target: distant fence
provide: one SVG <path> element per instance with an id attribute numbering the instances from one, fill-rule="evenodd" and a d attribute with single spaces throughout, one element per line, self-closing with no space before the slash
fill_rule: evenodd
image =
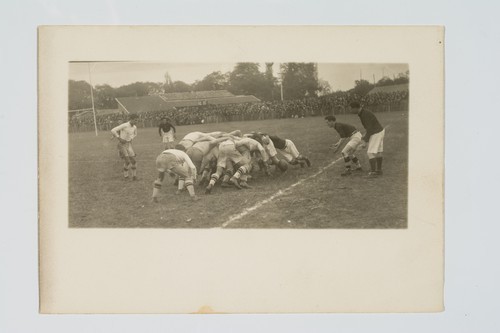
<path id="1" fill-rule="evenodd" d="M 205 114 L 198 116 L 196 114 L 187 116 L 185 115 L 174 116 L 174 124 L 178 125 L 190 125 L 206 123 L 218 123 L 234 121 L 266 120 L 271 119 L 279 119 L 299 117 L 305 117 L 324 116 L 332 114 L 332 108 L 312 108 L 310 107 L 300 111 L 297 109 L 292 110 L 282 107 L 275 109 L 270 109 L 250 112 L 236 113 L 209 114 Z M 366 108 L 374 112 L 407 112 L 409 109 L 409 100 L 403 100 L 401 101 L 367 106 Z M 94 131 L 94 127 L 93 118 L 90 117 L 76 122 L 69 122 L 69 132 L 77 132 Z M 165 115 L 158 111 L 158 115 L 154 116 L 148 115 L 146 119 L 138 118 L 137 125 L 140 128 L 158 127 L 161 117 Z M 99 131 L 109 131 L 114 127 L 126 121 L 126 114 L 118 118 L 116 117 L 112 120 L 98 122 L 97 127 Z M 349 106 L 343 105 L 333 106 L 333 114 L 347 114 L 351 112 Z"/>

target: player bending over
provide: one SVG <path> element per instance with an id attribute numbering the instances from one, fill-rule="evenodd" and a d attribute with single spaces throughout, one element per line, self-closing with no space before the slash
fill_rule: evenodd
<path id="1" fill-rule="evenodd" d="M 300 154 L 292 140 L 287 139 L 283 139 L 277 136 L 273 135 L 269 135 L 265 133 L 257 133 L 257 135 L 260 135 L 262 142 L 274 164 L 276 164 L 282 171 L 287 169 L 286 167 L 279 163 L 277 156 L 277 150 L 282 155 L 289 164 L 294 165 L 299 165 L 303 168 L 306 164 L 309 168 L 311 165 L 310 160 L 305 156 Z"/>
<path id="2" fill-rule="evenodd" d="M 216 172 L 212 174 L 208 185 L 207 185 L 205 193 L 210 194 L 217 181 L 219 180 L 220 176 L 224 174 L 224 179 L 223 183 L 228 181 L 229 176 L 226 172 L 231 169 L 232 165 L 236 165 L 239 171 L 240 167 L 246 170 L 250 169 L 251 160 L 248 156 L 244 156 L 236 149 L 235 142 L 231 140 L 227 140 L 219 144 L 218 151 L 219 149 Z M 236 183 L 236 187 L 239 189 L 244 188 L 250 188 L 246 182 L 246 178 L 241 181 Z"/>
<path id="3" fill-rule="evenodd" d="M 267 175 L 270 175 L 268 165 L 269 158 L 263 146 L 256 140 L 248 137 L 241 138 L 243 139 L 235 141 L 235 148 L 250 162 L 239 166 L 236 170 L 233 176 L 231 177 L 230 182 L 238 188 L 250 188 L 247 183 L 248 175 L 250 174 L 253 165 L 252 160 L 252 154 L 257 161 L 262 160 L 265 171 Z"/>
<path id="4" fill-rule="evenodd" d="M 133 180 L 137 180 L 136 168 L 137 164 L 135 158 L 135 153 L 132 146 L 132 141 L 137 135 L 137 131 L 136 122 L 138 117 L 135 113 L 129 116 L 129 121 L 113 128 L 111 131 L 112 135 L 118 139 L 118 148 L 120 156 L 124 161 L 123 172 L 124 172 L 124 176 L 127 180 L 129 176 L 129 167 L 131 170 Z"/>
<path id="5" fill-rule="evenodd" d="M 347 176 L 351 174 L 351 161 L 354 167 L 354 171 L 361 171 L 362 169 L 361 165 L 358 158 L 354 154 L 360 145 L 362 140 L 362 135 L 353 125 L 337 122 L 335 116 L 326 116 L 325 119 L 327 124 L 330 128 L 334 128 L 338 133 L 340 137 L 337 143 L 336 143 L 330 147 L 336 152 L 344 141 L 348 141 L 341 152 L 345 163 L 345 170 L 341 174 L 341 176 Z"/>
<path id="6" fill-rule="evenodd" d="M 228 140 L 228 137 L 222 137 L 217 139 L 210 139 L 209 141 L 205 141 L 197 142 L 192 146 L 187 149 L 186 152 L 197 169 L 200 173 L 203 170 L 202 163 L 205 157 L 215 148 L 222 142 Z"/>
<path id="7" fill-rule="evenodd" d="M 234 136 L 237 137 L 241 136 L 241 131 L 237 130 L 228 133 L 219 131 L 207 133 L 201 132 L 192 132 L 187 134 L 174 148 L 185 151 L 196 143 L 196 142 L 209 141 L 222 137 L 230 137 Z"/>
<path id="8" fill-rule="evenodd" d="M 199 200 L 195 193 L 194 186 L 196 179 L 197 172 L 196 168 L 187 154 L 182 151 L 174 149 L 169 149 L 162 152 L 156 159 L 156 165 L 159 173 L 158 178 L 154 181 L 154 185 L 152 198 L 154 202 L 158 202 L 158 198 L 166 172 L 173 174 L 179 177 L 178 188 L 177 193 L 180 193 L 185 187 L 188 191 L 190 196 L 193 201 Z"/>

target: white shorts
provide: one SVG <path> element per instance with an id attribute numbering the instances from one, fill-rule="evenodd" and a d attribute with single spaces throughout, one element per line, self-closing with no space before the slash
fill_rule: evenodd
<path id="1" fill-rule="evenodd" d="M 157 157 L 156 161 L 156 165 L 159 172 L 167 172 L 172 173 L 178 176 L 187 180 L 192 180 L 192 176 L 190 175 L 190 171 L 187 163 L 180 163 L 176 156 L 172 154 L 168 153 L 162 153 Z"/>
<path id="2" fill-rule="evenodd" d="M 165 143 L 169 143 L 174 141 L 174 135 L 172 131 L 170 131 L 166 133 L 163 133 L 162 138 L 162 142 Z"/>
<path id="3" fill-rule="evenodd" d="M 240 152 L 235 148 L 234 142 L 228 141 L 224 142 L 219 145 L 219 153 L 217 165 L 219 167 L 226 168 L 227 159 L 228 160 L 232 161 L 233 163 L 237 163 L 241 162 L 244 158 Z"/>
<path id="4" fill-rule="evenodd" d="M 362 134 L 358 131 L 351 135 L 352 136 L 349 138 L 349 142 L 343 147 L 342 154 L 348 156 L 353 155 L 360 144 L 362 140 Z"/>
<path id="5" fill-rule="evenodd" d="M 293 142 L 290 140 L 287 139 L 285 140 L 286 144 L 285 148 L 282 150 L 280 149 L 279 151 L 288 162 L 290 162 L 300 156 L 300 154 Z"/>
<path id="6" fill-rule="evenodd" d="M 369 154 L 373 154 L 382 153 L 383 151 L 383 141 L 385 134 L 385 129 L 382 130 L 382 131 L 375 134 L 371 135 L 368 143 L 367 153 Z"/>
<path id="7" fill-rule="evenodd" d="M 266 151 L 271 158 L 277 155 L 277 152 L 275 147 L 272 141 L 270 139 L 269 142 L 266 146 L 265 144 L 264 147 Z"/>

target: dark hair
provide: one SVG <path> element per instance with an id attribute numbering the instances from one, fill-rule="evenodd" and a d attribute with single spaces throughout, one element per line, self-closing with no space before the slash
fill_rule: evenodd
<path id="1" fill-rule="evenodd" d="M 355 101 L 354 101 L 350 103 L 350 107 L 353 108 L 360 108 L 361 106 L 359 102 Z"/>
<path id="2" fill-rule="evenodd" d="M 334 122 L 336 121 L 336 117 L 334 116 L 326 116 L 324 119 L 328 121 L 334 121 Z"/>
<path id="3" fill-rule="evenodd" d="M 176 145 L 175 145 L 174 149 L 184 151 L 185 153 L 186 149 L 183 145 L 179 144 L 178 144 Z"/>

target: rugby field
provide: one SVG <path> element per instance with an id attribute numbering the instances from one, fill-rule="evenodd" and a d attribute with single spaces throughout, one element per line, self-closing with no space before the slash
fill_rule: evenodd
<path id="1" fill-rule="evenodd" d="M 163 148 L 157 128 L 139 129 L 134 144 L 138 162 L 138 181 L 124 180 L 122 173 L 122 164 L 116 148 L 117 140 L 110 140 L 111 133 L 100 132 L 97 138 L 93 132 L 69 133 L 69 226 L 88 228 L 407 228 L 408 114 L 399 112 L 376 114 L 383 126 L 387 127 L 384 143 L 384 176 L 374 179 L 365 178 L 366 172 L 348 177 L 339 176 L 344 166 L 338 151 L 335 155 L 327 148 L 338 139 L 337 133 L 326 125 L 322 117 L 209 124 L 177 127 L 177 140 L 192 131 L 229 131 L 240 129 L 244 134 L 253 131 L 262 131 L 292 140 L 302 154 L 307 155 L 313 164 L 309 169 L 291 165 L 285 173 L 273 169 L 271 178 L 257 170 L 249 183 L 254 188 L 245 190 L 215 187 L 211 195 L 204 195 L 204 188 L 194 186 L 200 201 L 192 202 L 187 192 L 176 196 L 172 178 L 166 176 L 159 204 L 151 203 L 152 185 L 157 175 L 154 161 Z M 338 121 L 352 124 L 362 130 L 359 118 L 355 115 L 338 115 Z M 364 169 L 368 170 L 366 151 L 362 150 L 358 154 Z"/>

